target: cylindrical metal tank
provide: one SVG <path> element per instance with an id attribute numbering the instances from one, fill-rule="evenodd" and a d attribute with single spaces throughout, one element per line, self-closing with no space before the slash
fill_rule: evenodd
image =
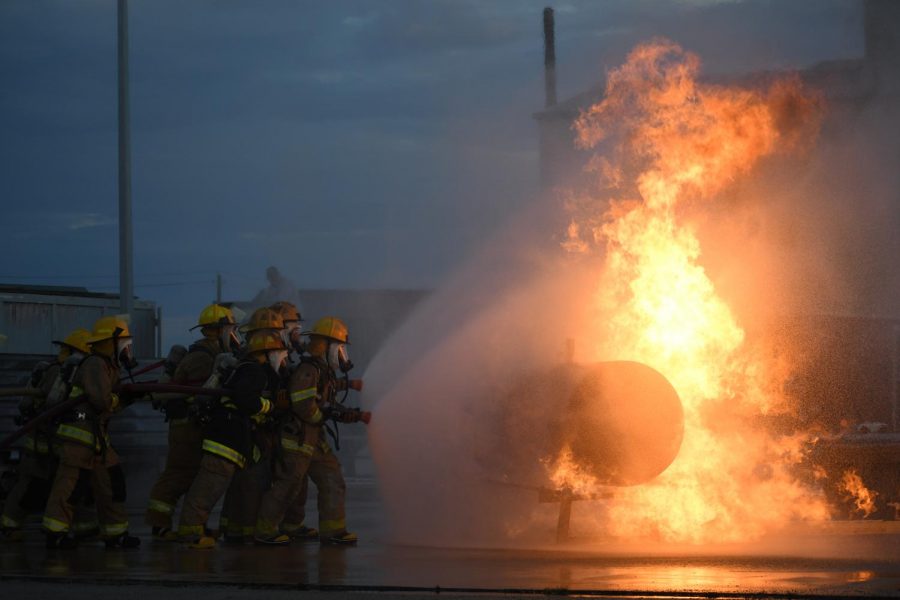
<path id="1" fill-rule="evenodd" d="M 573 460 L 583 472 L 595 478 L 600 485 L 623 486 L 645 483 L 662 473 L 675 459 L 682 441 L 684 426 L 682 405 L 676 391 L 664 376 L 650 366 L 630 361 L 611 361 L 586 365 L 560 364 L 537 373 L 532 372 L 520 378 L 494 409 L 496 427 L 490 431 L 490 439 L 476 444 L 482 467 L 510 482 L 547 485 L 548 467 L 553 464 L 565 447 L 571 450 Z"/>
<path id="2" fill-rule="evenodd" d="M 628 361 L 601 362 L 585 367 L 577 377 L 577 381 L 568 400 L 571 411 L 569 421 L 569 442 L 575 461 L 603 483 L 611 485 L 633 485 L 647 482 L 659 475 L 673 462 L 678 452 L 683 438 L 684 424 L 682 405 L 675 389 L 663 375 L 646 365 Z"/>

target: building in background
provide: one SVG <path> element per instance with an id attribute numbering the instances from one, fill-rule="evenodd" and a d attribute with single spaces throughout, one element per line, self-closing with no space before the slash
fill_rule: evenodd
<path id="1" fill-rule="evenodd" d="M 0 377 L 4 384 L 13 384 L 19 376 L 29 373 L 33 363 L 58 353 L 51 341 L 62 339 L 76 328 L 91 329 L 95 321 L 105 315 L 119 314 L 120 310 L 119 294 L 92 292 L 82 287 L 31 286 L 0 284 Z M 137 299 L 135 303 L 135 310 L 130 320 L 130 328 L 134 337 L 134 350 L 137 358 L 146 360 L 160 355 L 159 342 L 161 338 L 160 312 L 155 302 Z"/>

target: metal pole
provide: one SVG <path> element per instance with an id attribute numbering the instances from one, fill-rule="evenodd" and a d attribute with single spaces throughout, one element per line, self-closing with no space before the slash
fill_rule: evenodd
<path id="1" fill-rule="evenodd" d="M 222 278 L 220 273 L 217 273 L 216 278 L 216 304 L 221 304 L 222 298 Z"/>
<path id="2" fill-rule="evenodd" d="M 554 11 L 550 6 L 543 9 L 544 54 L 545 78 L 545 107 L 551 107 L 557 104 L 556 79 L 555 41 L 554 20 Z"/>
<path id="3" fill-rule="evenodd" d="M 133 310 L 134 287 L 133 282 L 132 208 L 131 201 L 129 89 L 128 48 L 128 7 L 127 0 L 118 0 L 118 161 L 119 207 L 118 219 L 119 223 L 119 269 L 121 313 L 130 315 Z"/>
<path id="4" fill-rule="evenodd" d="M 892 351 L 892 383 L 891 387 L 892 401 L 892 429 L 895 433 L 900 432 L 898 428 L 898 420 L 900 420 L 900 402 L 898 402 L 898 388 L 900 388 L 900 327 L 894 326 L 893 330 Z"/>
<path id="5" fill-rule="evenodd" d="M 569 537 L 572 504 L 573 500 L 571 494 L 564 491 L 560 501 L 560 508 L 558 518 L 556 537 L 557 544 L 565 543 Z"/>
<path id="6" fill-rule="evenodd" d="M 162 307 L 158 305 L 156 313 L 156 344 L 157 348 L 156 357 L 162 357 L 163 355 L 162 351 L 163 347 L 162 342 Z"/>

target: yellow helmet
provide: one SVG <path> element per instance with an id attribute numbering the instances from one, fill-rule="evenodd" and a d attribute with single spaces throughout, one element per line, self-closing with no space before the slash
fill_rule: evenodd
<path id="1" fill-rule="evenodd" d="M 295 305 L 289 302 L 283 301 L 279 301 L 272 305 L 270 308 L 281 316 L 284 322 L 288 322 L 293 321 L 298 322 L 302 321 L 301 314 Z"/>
<path id="2" fill-rule="evenodd" d="M 318 320 L 310 331 L 303 332 L 304 335 L 319 336 L 324 337 L 330 340 L 346 344 L 349 344 L 348 337 L 348 330 L 346 324 L 340 319 L 336 317 L 325 317 Z"/>
<path id="3" fill-rule="evenodd" d="M 75 351 L 86 354 L 90 353 L 90 349 L 88 345 L 88 341 L 92 334 L 87 329 L 79 328 L 72 331 L 67 337 L 62 340 L 54 340 L 53 343 L 61 346 L 65 346 Z"/>
<path id="4" fill-rule="evenodd" d="M 198 324 L 190 329 L 192 330 L 201 327 L 205 327 L 209 326 L 214 327 L 224 325 L 234 325 L 236 322 L 232 310 L 226 307 L 213 303 L 203 309 L 198 319 Z"/>
<path id="5" fill-rule="evenodd" d="M 99 318 L 95 323 L 92 332 L 87 340 L 87 344 L 92 344 L 106 340 L 116 338 L 129 338 L 131 337 L 128 325 L 124 319 L 118 316 L 107 316 Z"/>
<path id="6" fill-rule="evenodd" d="M 285 326 L 281 315 L 269 308 L 264 307 L 256 310 L 251 316 L 248 322 L 241 326 L 240 330 L 245 333 L 266 329 L 273 330 L 281 330 Z"/>
<path id="7" fill-rule="evenodd" d="M 279 332 L 275 331 L 261 331 L 250 338 L 247 345 L 247 354 L 251 354 L 259 352 L 264 352 L 274 350 L 286 350 L 286 347 Z"/>

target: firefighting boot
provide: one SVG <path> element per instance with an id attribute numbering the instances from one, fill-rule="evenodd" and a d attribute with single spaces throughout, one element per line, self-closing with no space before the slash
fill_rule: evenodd
<path id="1" fill-rule="evenodd" d="M 78 541 L 73 537 L 69 536 L 67 532 L 53 533 L 46 533 L 46 540 L 45 545 L 47 549 L 51 549 L 72 550 L 78 547 Z"/>
<path id="2" fill-rule="evenodd" d="M 153 539 L 154 541 L 167 542 L 173 542 L 178 541 L 179 537 L 175 531 L 167 527 L 154 526 L 151 530 Z"/>
<path id="3" fill-rule="evenodd" d="M 356 535 L 345 530 L 320 537 L 320 542 L 322 545 L 333 546 L 349 546 L 356 545 L 358 540 Z"/>
<path id="4" fill-rule="evenodd" d="M 189 544 L 189 548 L 194 549 L 207 550 L 215 548 L 216 544 L 216 538 L 208 535 L 203 535 L 194 542 Z"/>
<path id="5" fill-rule="evenodd" d="M 285 533 L 290 537 L 292 541 L 316 541 L 319 537 L 319 530 L 303 525 L 298 528 L 290 530 L 286 530 Z"/>
<path id="6" fill-rule="evenodd" d="M 268 546 L 283 546 L 291 544 L 291 536 L 284 534 L 277 534 L 277 535 L 262 537 L 258 536 L 254 537 L 254 544 Z"/>
<path id="7" fill-rule="evenodd" d="M 119 548 L 124 549 L 136 548 L 140 546 L 141 541 L 138 537 L 129 535 L 127 531 L 119 535 L 105 540 L 105 545 L 107 549 L 115 549 Z"/>

